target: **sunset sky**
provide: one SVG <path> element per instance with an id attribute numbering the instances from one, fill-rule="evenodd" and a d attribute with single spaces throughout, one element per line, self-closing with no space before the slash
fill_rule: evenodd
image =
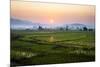
<path id="1" fill-rule="evenodd" d="M 29 20 L 27 21 L 32 21 L 34 23 L 49 24 L 60 24 L 67 23 L 65 24 L 77 23 L 90 24 L 94 24 L 95 22 L 95 6 L 91 5 L 92 6 L 88 5 L 80 5 L 64 4 L 48 3 L 32 2 L 15 1 L 11 1 L 11 17 L 22 19 Z"/>

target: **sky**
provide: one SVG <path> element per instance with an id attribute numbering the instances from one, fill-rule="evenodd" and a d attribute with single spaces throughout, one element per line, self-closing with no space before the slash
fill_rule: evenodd
<path id="1" fill-rule="evenodd" d="M 94 25 L 95 21 L 95 6 L 91 5 L 82 5 L 68 4 L 64 4 L 50 3 L 36 2 L 32 2 L 16 1 L 11 1 L 11 17 L 22 19 L 28 20 L 33 22 L 34 23 L 49 24 L 69 24 L 76 23 L 87 24 Z"/>

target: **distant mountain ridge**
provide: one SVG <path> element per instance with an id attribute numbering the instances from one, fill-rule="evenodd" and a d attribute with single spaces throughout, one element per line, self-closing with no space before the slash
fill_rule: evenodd
<path id="1" fill-rule="evenodd" d="M 75 29 L 79 28 L 88 27 L 87 25 L 78 23 L 68 24 L 58 24 L 57 26 L 57 24 L 53 26 L 48 24 L 44 24 L 36 23 L 34 21 L 34 23 L 30 21 L 20 19 L 12 18 L 11 17 L 10 22 L 11 29 L 36 29 L 40 26 L 41 26 L 45 28 L 53 28 L 51 27 L 55 28 L 64 27 L 64 29 L 67 25 L 69 29 Z"/>
<path id="2" fill-rule="evenodd" d="M 32 22 L 24 20 L 17 19 L 13 18 L 11 18 L 10 21 L 11 21 L 11 25 L 32 25 Z M 28 22 L 28 23 L 27 24 L 27 22 Z"/>
<path id="3" fill-rule="evenodd" d="M 21 28 L 22 29 L 31 28 L 29 29 L 34 28 L 38 28 L 36 27 L 41 24 L 36 23 L 32 23 L 31 21 L 24 20 L 13 18 L 10 19 L 10 24 L 12 29 L 20 29 Z"/>
<path id="4" fill-rule="evenodd" d="M 77 26 L 85 26 L 87 25 L 76 23 L 70 25 Z"/>

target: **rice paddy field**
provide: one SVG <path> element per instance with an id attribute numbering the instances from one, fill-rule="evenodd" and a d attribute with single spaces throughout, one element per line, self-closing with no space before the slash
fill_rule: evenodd
<path id="1" fill-rule="evenodd" d="M 61 32 L 57 31 L 34 31 L 18 30 L 12 30 L 11 33 L 11 66 L 16 66 L 29 65 L 33 65 L 50 64 L 67 63 L 82 62 L 86 62 L 95 61 L 95 32 L 93 31 L 59 31 Z"/>

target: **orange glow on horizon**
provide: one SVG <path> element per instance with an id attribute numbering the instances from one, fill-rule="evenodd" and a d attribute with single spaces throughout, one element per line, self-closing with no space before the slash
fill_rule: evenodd
<path id="1" fill-rule="evenodd" d="M 49 3 L 45 3 L 31 2 L 15 1 L 11 1 L 11 16 L 13 17 L 17 17 L 17 18 L 29 20 L 33 22 L 49 23 L 56 23 L 69 22 L 94 22 L 95 20 L 95 8 L 94 6 L 86 5 L 88 6 L 84 5 L 74 5 L 70 4 L 72 5 L 66 4 L 67 5 L 63 4 L 58 4 L 54 3 L 56 4 Z M 50 18 L 52 17 L 54 19 L 49 19 L 49 22 L 48 21 L 47 19 Z"/>

